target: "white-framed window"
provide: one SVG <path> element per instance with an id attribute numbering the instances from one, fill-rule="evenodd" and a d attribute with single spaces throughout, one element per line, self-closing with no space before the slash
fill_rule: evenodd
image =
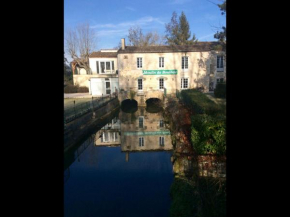
<path id="1" fill-rule="evenodd" d="M 188 78 L 181 78 L 181 89 L 187 89 L 188 87 Z"/>
<path id="2" fill-rule="evenodd" d="M 117 141 L 118 139 L 118 132 L 114 132 L 114 141 Z"/>
<path id="3" fill-rule="evenodd" d="M 137 57 L 137 68 L 142 68 L 142 57 Z"/>
<path id="4" fill-rule="evenodd" d="M 143 90 L 143 80 L 142 79 L 138 79 L 138 90 Z"/>
<path id="5" fill-rule="evenodd" d="M 164 80 L 165 79 L 161 78 L 159 80 L 159 89 L 164 89 Z"/>
<path id="6" fill-rule="evenodd" d="M 139 128 L 143 128 L 144 126 L 144 117 L 143 116 L 139 116 Z"/>
<path id="7" fill-rule="evenodd" d="M 188 69 L 188 57 L 187 56 L 183 56 L 182 59 L 182 69 Z"/>
<path id="8" fill-rule="evenodd" d="M 164 137 L 159 137 L 159 144 L 160 146 L 164 146 Z"/>
<path id="9" fill-rule="evenodd" d="M 139 137 L 139 145 L 140 147 L 144 146 L 144 137 Z"/>
<path id="10" fill-rule="evenodd" d="M 102 133 L 101 142 L 110 142 L 111 141 L 110 134 L 109 132 L 104 132 Z"/>
<path id="11" fill-rule="evenodd" d="M 164 123 L 163 120 L 160 120 L 159 123 L 159 127 L 164 127 Z"/>
<path id="12" fill-rule="evenodd" d="M 99 63 L 100 65 L 100 73 L 103 74 L 110 74 L 114 73 L 114 61 L 98 61 L 96 62 L 97 70 L 97 74 L 99 74 Z"/>
<path id="13" fill-rule="evenodd" d="M 223 57 L 224 56 L 219 55 L 221 56 L 217 56 L 217 71 L 223 71 L 224 70 Z"/>
<path id="14" fill-rule="evenodd" d="M 159 57 L 159 68 L 164 68 L 164 57 Z"/>
<path id="15" fill-rule="evenodd" d="M 217 83 L 221 83 L 225 80 L 223 78 L 219 78 L 215 81 L 217 81 Z"/>

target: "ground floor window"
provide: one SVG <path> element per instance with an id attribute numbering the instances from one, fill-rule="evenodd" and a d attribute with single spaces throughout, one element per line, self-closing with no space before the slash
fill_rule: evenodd
<path id="1" fill-rule="evenodd" d="M 224 79 L 222 78 L 218 78 L 217 81 L 217 83 L 222 83 Z"/>
<path id="2" fill-rule="evenodd" d="M 164 137 L 159 137 L 159 144 L 160 146 L 164 146 Z"/>
<path id="3" fill-rule="evenodd" d="M 139 128 L 143 128 L 144 121 L 144 117 L 139 117 Z"/>
<path id="4" fill-rule="evenodd" d="M 159 125 L 160 127 L 164 127 L 164 123 L 163 120 L 160 120 Z"/>
<path id="5" fill-rule="evenodd" d="M 164 89 L 164 79 L 162 78 L 160 79 L 159 80 L 159 89 Z"/>
<path id="6" fill-rule="evenodd" d="M 142 79 L 138 79 L 138 90 L 143 90 L 143 84 Z"/>
<path id="7" fill-rule="evenodd" d="M 139 137 L 139 145 L 140 147 L 144 146 L 144 137 Z"/>
<path id="8" fill-rule="evenodd" d="M 188 78 L 181 78 L 181 88 L 183 89 L 187 89 L 188 87 Z"/>

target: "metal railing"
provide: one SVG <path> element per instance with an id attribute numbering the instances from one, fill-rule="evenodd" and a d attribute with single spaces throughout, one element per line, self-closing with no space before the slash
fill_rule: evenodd
<path id="1" fill-rule="evenodd" d="M 117 94 L 114 93 L 112 94 L 100 97 L 92 97 L 91 101 L 86 102 L 82 102 L 76 103 L 76 100 L 73 101 L 73 105 L 70 106 L 64 109 L 64 129 L 66 129 L 66 124 L 74 120 L 79 117 L 92 111 L 99 108 L 104 104 L 112 100 L 117 97 Z"/>

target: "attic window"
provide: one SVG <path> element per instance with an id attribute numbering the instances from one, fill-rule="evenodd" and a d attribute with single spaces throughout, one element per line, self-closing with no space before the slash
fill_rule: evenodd
<path id="1" fill-rule="evenodd" d="M 124 59 L 128 59 L 128 56 L 126 55 L 125 54 Z"/>

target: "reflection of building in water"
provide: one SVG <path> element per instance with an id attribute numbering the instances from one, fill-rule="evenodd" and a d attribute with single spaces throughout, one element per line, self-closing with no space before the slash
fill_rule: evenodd
<path id="1" fill-rule="evenodd" d="M 226 177 L 226 160 L 225 156 L 220 157 L 207 155 L 199 155 L 198 158 L 198 166 L 199 176 L 208 177 Z"/>
<path id="2" fill-rule="evenodd" d="M 120 145 L 120 121 L 116 116 L 111 122 L 107 124 L 99 130 L 96 134 L 95 141 L 95 145 L 98 146 L 116 146 Z"/>
<path id="3" fill-rule="evenodd" d="M 171 136 L 169 130 L 165 128 L 162 113 L 151 113 L 147 112 L 144 108 L 140 108 L 134 113 L 128 113 L 120 112 L 119 116 L 121 120 L 121 150 L 126 152 L 135 151 L 140 151 L 163 150 L 172 150 Z M 127 155 L 126 159 L 130 157 Z"/>

